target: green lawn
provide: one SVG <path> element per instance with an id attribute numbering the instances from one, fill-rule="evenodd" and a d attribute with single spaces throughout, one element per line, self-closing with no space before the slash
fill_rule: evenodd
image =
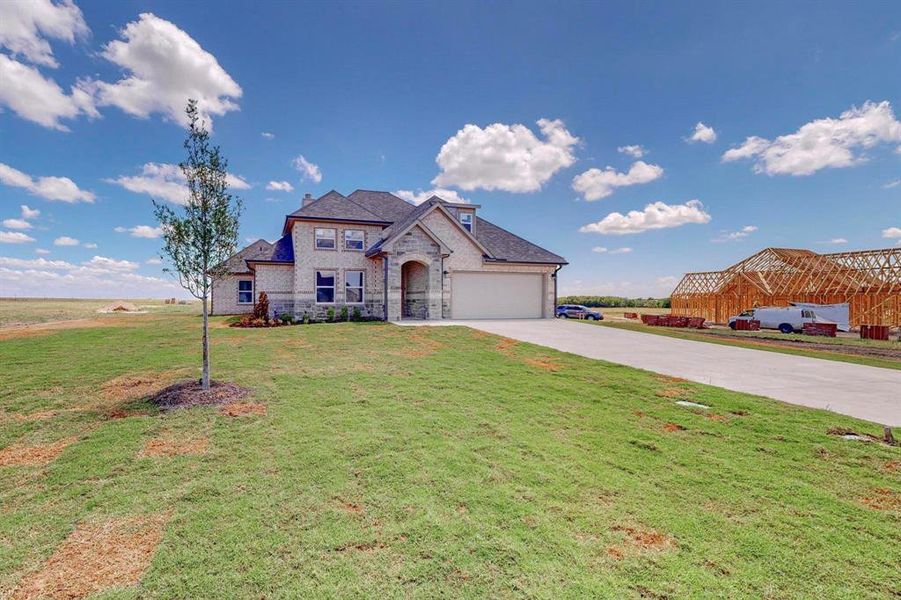
<path id="1" fill-rule="evenodd" d="M 106 326 L 41 332 L 0 340 L 0 449 L 74 440 L 47 466 L 0 466 L 0 597 L 34 574 L 78 524 L 146 514 L 167 515 L 162 538 L 138 587 L 109 589 L 102 598 L 361 597 L 585 597 L 882 598 L 901 594 L 901 449 L 826 435 L 835 426 L 876 434 L 882 430 L 865 422 L 573 356 L 456 327 L 404 328 L 379 323 L 318 325 L 262 330 L 225 328 L 217 318 L 212 331 L 214 377 L 249 387 L 267 413 L 231 418 L 210 407 L 160 414 L 107 382 L 135 374 L 160 383 L 198 373 L 199 318 L 185 313 L 118 318 Z M 169 457 L 141 457 L 146 442 L 160 438 L 208 441 L 204 454 Z M 705 415 L 673 404 L 680 397 L 712 406 Z"/>
<path id="2" fill-rule="evenodd" d="M 768 331 L 746 332 L 735 332 L 729 329 L 713 329 L 697 330 L 643 325 L 641 322 L 607 320 L 598 322 L 585 320 L 577 322 L 593 325 L 618 328 L 645 333 L 718 344 L 736 346 L 781 353 L 901 370 L 901 344 L 897 341 L 890 341 L 866 340 L 843 337 L 836 338 L 805 336 L 798 334 L 787 335 Z M 882 349 L 891 351 L 899 358 L 869 355 L 860 352 L 867 349 Z M 737 339 L 733 336 L 740 336 L 744 339 Z"/>

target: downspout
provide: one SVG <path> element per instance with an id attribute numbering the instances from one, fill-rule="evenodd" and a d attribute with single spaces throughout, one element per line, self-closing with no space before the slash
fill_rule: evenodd
<path id="1" fill-rule="evenodd" d="M 555 316 L 556 314 L 556 307 L 558 303 L 558 278 L 557 274 L 561 268 L 562 269 L 563 265 L 558 265 L 555 270 L 552 276 L 554 280 L 554 303 L 552 309 L 552 315 Z"/>
<path id="2" fill-rule="evenodd" d="M 384 273 L 383 290 L 383 294 L 384 298 L 383 303 L 383 317 L 384 321 L 388 321 L 388 259 L 387 255 L 383 255 L 383 269 Z"/>

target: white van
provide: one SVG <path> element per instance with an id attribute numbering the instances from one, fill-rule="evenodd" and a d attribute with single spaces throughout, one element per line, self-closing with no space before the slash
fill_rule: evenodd
<path id="1" fill-rule="evenodd" d="M 777 329 L 781 332 L 787 334 L 802 330 L 804 323 L 832 323 L 834 322 L 818 317 L 813 309 L 792 306 L 788 307 L 762 307 L 748 310 L 743 312 L 738 316 L 730 317 L 729 322 L 729 328 L 736 329 L 735 322 L 739 320 L 759 320 L 761 329 Z"/>

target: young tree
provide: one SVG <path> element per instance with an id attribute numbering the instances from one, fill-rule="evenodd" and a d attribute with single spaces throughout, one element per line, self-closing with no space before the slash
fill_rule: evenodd
<path id="1" fill-rule="evenodd" d="M 155 214 L 163 230 L 163 251 L 172 263 L 165 270 L 177 273 L 181 285 L 203 303 L 202 366 L 201 389 L 208 390 L 210 386 L 209 336 L 208 329 L 208 301 L 213 279 L 228 272 L 225 262 L 236 250 L 239 222 L 242 206 L 241 200 L 228 192 L 227 173 L 227 160 L 221 155 L 219 147 L 211 144 L 209 131 L 199 114 L 196 100 L 189 99 L 186 109 L 190 124 L 184 147 L 187 152 L 187 159 L 179 164 L 186 180 L 188 197 L 183 210 L 175 211 L 167 205 L 154 200 Z"/>

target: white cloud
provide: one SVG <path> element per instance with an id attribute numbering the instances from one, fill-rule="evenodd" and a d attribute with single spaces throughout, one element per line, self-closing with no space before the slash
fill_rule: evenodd
<path id="1" fill-rule="evenodd" d="M 209 125 L 213 115 L 220 116 L 239 108 L 235 101 L 242 96 L 242 89 L 220 65 L 214 56 L 205 50 L 185 32 L 172 23 L 149 13 L 142 13 L 136 21 L 128 23 L 120 32 L 122 39 L 110 42 L 102 49 L 101 56 L 123 69 L 127 75 L 116 83 L 96 81 L 90 83 L 98 104 L 116 106 L 131 115 L 145 119 L 155 112 L 166 118 L 187 127 L 185 108 L 188 98 L 198 100 L 198 110 Z"/>
<path id="2" fill-rule="evenodd" d="M 701 142 L 710 144 L 716 141 L 717 137 L 715 130 L 711 127 L 706 125 L 702 122 L 698 122 L 695 127 L 691 135 L 685 140 L 690 143 Z"/>
<path id="3" fill-rule="evenodd" d="M 35 248 L 35 253 L 41 255 L 47 255 L 51 253 L 50 250 L 45 249 L 41 248 L 37 248 L 36 250 Z"/>
<path id="4" fill-rule="evenodd" d="M 0 54 L 0 79 L 3 83 L 0 87 L 0 108 L 4 105 L 22 118 L 59 131 L 69 131 L 68 127 L 60 123 L 60 119 L 72 119 L 83 113 L 92 118 L 99 115 L 94 106 L 90 92 L 86 90 L 83 82 L 79 82 L 70 88 L 70 93 L 66 94 L 54 80 L 45 77 L 35 68 L 12 59 L 4 54 Z M 8 4 L 0 1 L 0 6 Z"/>
<path id="5" fill-rule="evenodd" d="M 888 239 L 901 238 L 901 228 L 897 227 L 890 227 L 882 230 L 882 237 Z"/>
<path id="6" fill-rule="evenodd" d="M 647 150 L 640 145 L 627 145 L 625 146 L 621 146 L 617 148 L 617 151 L 632 157 L 638 159 L 642 158 L 646 153 L 647 155 Z"/>
<path id="7" fill-rule="evenodd" d="M 752 233 L 758 230 L 758 226 L 748 225 L 737 231 L 722 231 L 720 235 L 711 241 L 718 242 L 737 241 L 747 237 Z"/>
<path id="8" fill-rule="evenodd" d="M 681 279 L 677 277 L 672 275 L 657 278 L 656 282 L 659 287 L 672 289 Z"/>
<path id="9" fill-rule="evenodd" d="M 0 243 L 18 244 L 34 242 L 35 239 L 23 233 L 19 232 L 0 231 Z"/>
<path id="10" fill-rule="evenodd" d="M 266 139 L 269 140 L 276 138 L 274 134 L 270 132 L 261 132 L 261 136 Z"/>
<path id="11" fill-rule="evenodd" d="M 10 218 L 11 219 L 5 219 L 2 223 L 3 226 L 9 229 L 27 230 L 32 228 L 32 225 L 27 220 Z"/>
<path id="12" fill-rule="evenodd" d="M 10 1 L 0 2 L 0 46 L 7 48 L 14 56 L 18 56 L 32 63 L 53 68 L 59 66 L 45 37 L 64 41 L 70 44 L 89 35 L 90 31 L 79 8 L 70 0 L 64 0 L 56 4 L 46 0 Z"/>
<path id="13" fill-rule="evenodd" d="M 20 205 L 22 219 L 33 219 L 37 218 L 40 214 L 40 210 L 36 209 L 32 209 L 26 205 Z"/>
<path id="14" fill-rule="evenodd" d="M 663 175 L 664 171 L 660 166 L 637 161 L 631 165 L 627 173 L 619 173 L 611 166 L 603 170 L 592 168 L 573 178 L 572 187 L 575 191 L 583 195 L 584 199 L 588 201 L 595 201 L 613 194 L 615 188 L 647 183 L 659 178 Z"/>
<path id="15" fill-rule="evenodd" d="M 834 245 L 843 245 L 848 243 L 848 240 L 844 238 L 833 238 L 827 241 L 822 243 Z"/>
<path id="16" fill-rule="evenodd" d="M 95 243 L 82 243 L 82 246 L 88 249 L 95 249 L 99 246 Z"/>
<path id="17" fill-rule="evenodd" d="M 162 264 L 162 260 L 160 258 L 156 257 L 151 257 L 151 258 L 146 259 L 145 264 L 152 265 L 158 265 Z"/>
<path id="18" fill-rule="evenodd" d="M 76 246 L 80 244 L 79 240 L 68 236 L 61 236 L 54 240 L 53 244 L 57 246 Z"/>
<path id="19" fill-rule="evenodd" d="M 178 165 L 163 163 L 146 163 L 142 168 L 142 174 L 134 176 L 121 176 L 115 179 L 106 179 L 107 182 L 117 184 L 132 192 L 146 194 L 158 200 L 164 200 L 176 204 L 183 205 L 187 203 L 189 194 L 186 185 L 186 179 L 181 169 Z M 228 173 L 225 179 L 230 188 L 247 189 L 251 187 L 242 177 Z"/>
<path id="20" fill-rule="evenodd" d="M 302 179 L 309 180 L 317 184 L 321 182 L 322 176 L 319 166 L 310 162 L 302 155 L 298 155 L 292 162 L 293 166 L 302 173 Z"/>
<path id="21" fill-rule="evenodd" d="M 287 181 L 269 181 L 265 189 L 271 191 L 281 191 L 290 193 L 294 191 L 294 187 Z"/>
<path id="22" fill-rule="evenodd" d="M 94 256 L 91 260 L 76 264 L 61 260 L 27 259 L 0 257 L 0 287 L 11 296 L 122 297 L 153 297 L 177 295 L 180 288 L 171 280 L 141 275 L 135 272 L 141 266 L 134 262 L 99 256 Z"/>
<path id="23" fill-rule="evenodd" d="M 90 203 L 94 201 L 95 197 L 93 193 L 79 189 L 75 183 L 67 177 L 45 176 L 36 179 L 3 163 L 0 163 L 0 182 L 10 186 L 23 188 L 33 195 L 39 196 L 49 200 L 54 200 L 71 203 L 75 203 L 81 201 Z M 27 207 L 23 207 L 24 214 Z"/>
<path id="24" fill-rule="evenodd" d="M 753 172 L 771 175 L 788 174 L 797 176 L 808 175 L 825 168 L 840 168 L 849 167 L 865 162 L 867 158 L 862 152 L 883 143 L 896 143 L 901 141 L 901 123 L 895 117 L 890 103 L 886 101 L 875 103 L 867 101 L 861 108 L 852 107 L 837 118 L 818 119 L 805 124 L 794 133 L 781 136 L 772 141 L 756 136 L 749 137 L 739 146 L 726 151 L 721 158 L 723 162 L 754 158 Z"/>
<path id="25" fill-rule="evenodd" d="M 398 190 L 394 192 L 394 195 L 410 203 L 418 206 L 433 196 L 437 196 L 442 199 L 448 202 L 466 204 L 471 203 L 468 199 L 461 197 L 456 191 L 442 188 L 435 188 L 430 190 L 418 190 L 415 192 L 411 190 Z"/>
<path id="26" fill-rule="evenodd" d="M 605 248 L 607 247 L 595 246 L 597 247 L 592 248 L 592 252 L 603 254 L 611 254 L 611 255 L 632 253 L 633 249 L 629 247 L 624 247 L 612 249 Z"/>
<path id="27" fill-rule="evenodd" d="M 701 224 L 708 223 L 712 217 L 705 211 L 703 205 L 699 200 L 693 199 L 682 205 L 668 205 L 659 201 L 648 205 L 641 211 L 631 211 L 626 215 L 616 212 L 608 214 L 605 218 L 598 222 L 585 225 L 578 230 L 583 233 L 594 233 L 616 235 L 635 234 L 650 230 L 676 227 L 692 223 Z"/>
<path id="28" fill-rule="evenodd" d="M 156 227 L 145 225 L 138 225 L 129 229 L 130 234 L 132 237 L 153 239 L 161 237 L 163 233 L 163 229 L 160 227 Z"/>
<path id="29" fill-rule="evenodd" d="M 901 179 L 896 179 L 894 180 L 889 182 L 883 185 L 884 190 L 885 189 L 890 189 L 898 186 L 901 185 Z"/>
<path id="30" fill-rule="evenodd" d="M 545 139 L 540 139 L 527 127 L 521 124 L 510 125 L 499 123 L 492 124 L 483 129 L 473 124 L 468 124 L 445 142 L 435 159 L 441 171 L 431 182 L 437 186 L 455 186 L 467 191 L 478 189 L 497 190 L 519 193 L 538 191 L 556 172 L 571 165 L 576 161 L 573 150 L 580 140 L 568 131 L 561 120 L 540 119 L 537 123 Z"/>

